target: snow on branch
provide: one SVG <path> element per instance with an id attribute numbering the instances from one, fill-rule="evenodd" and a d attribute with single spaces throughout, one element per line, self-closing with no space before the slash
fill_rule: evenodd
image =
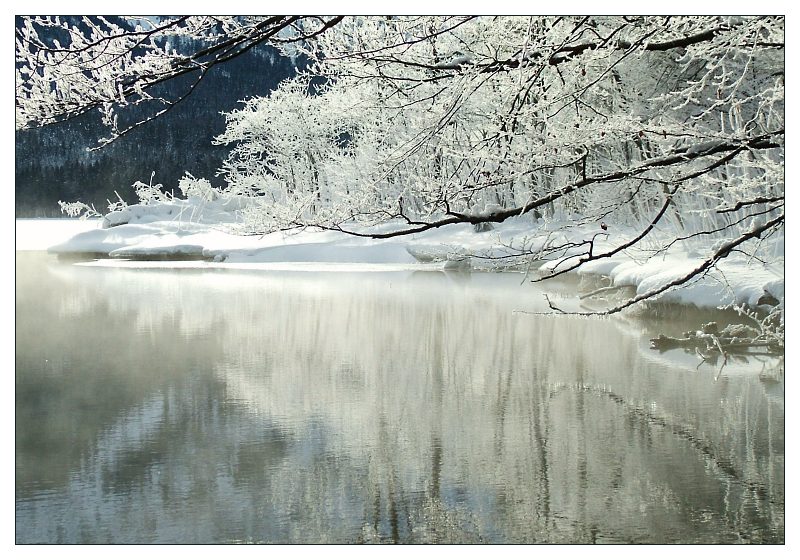
<path id="1" fill-rule="evenodd" d="M 146 122 L 164 113 L 166 109 L 183 100 L 211 67 L 229 61 L 260 44 L 280 38 L 282 43 L 306 41 L 336 25 L 343 17 L 315 18 L 296 16 L 246 17 L 176 16 L 149 20 L 145 18 L 107 18 L 92 16 L 75 17 L 18 17 L 16 28 L 16 124 L 18 129 L 43 126 L 71 119 L 93 110 L 102 110 L 112 140 L 142 123 L 120 128 L 117 118 L 120 108 L 145 104 L 151 108 Z M 184 94 L 169 98 L 155 91 L 157 85 L 192 73 L 198 77 Z"/>

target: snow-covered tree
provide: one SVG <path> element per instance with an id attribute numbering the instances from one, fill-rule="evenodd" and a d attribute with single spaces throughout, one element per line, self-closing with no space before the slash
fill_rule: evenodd
<path id="1" fill-rule="evenodd" d="M 350 18 L 301 47 L 314 63 L 305 74 L 266 98 L 254 100 L 229 115 L 228 130 L 217 139 L 235 146 L 224 170 L 232 186 L 251 187 L 258 181 L 285 196 L 267 198 L 253 225 L 264 229 L 310 224 L 351 231 L 353 223 L 396 222 L 395 230 L 370 235 L 381 237 L 407 234 L 456 223 L 500 222 L 519 214 L 574 216 L 574 220 L 638 225 L 638 234 L 618 242 L 611 250 L 597 251 L 588 239 L 576 259 L 574 245 L 549 247 L 544 257 L 560 256 L 567 248 L 572 258 L 555 275 L 631 248 L 658 230 L 673 232 L 671 242 L 696 235 L 708 238 L 707 260 L 688 277 L 702 273 L 723 257 L 783 229 L 784 33 L 782 17 L 692 17 Z M 325 85 L 311 87 L 322 76 Z"/>
<path id="2" fill-rule="evenodd" d="M 159 83 L 190 72 L 201 78 L 208 66 L 221 63 L 257 42 L 269 41 L 311 61 L 306 70 L 265 97 L 250 99 L 227 115 L 228 125 L 216 141 L 232 147 L 222 171 L 232 194 L 256 197 L 246 219 L 253 232 L 312 225 L 376 237 L 404 235 L 456 223 L 497 223 L 519 215 L 586 223 L 636 226 L 637 232 L 599 250 L 594 238 L 540 248 L 533 257 L 570 257 L 552 273 L 559 274 L 658 239 L 653 255 L 689 238 L 701 239 L 705 253 L 697 269 L 633 300 L 645 299 L 703 273 L 734 251 L 746 251 L 758 259 L 765 238 L 784 235 L 784 19 L 780 17 L 649 16 L 405 17 L 296 18 L 292 17 L 231 18 L 189 17 L 143 19 L 129 31 L 96 17 L 73 23 L 61 18 L 24 18 L 17 39 L 17 126 L 46 125 L 95 108 L 104 111 L 113 138 L 127 130 L 117 121 L 117 112 L 129 104 L 175 102 L 154 97 Z M 178 54 L 168 42 L 185 34 L 207 38 L 209 47 L 192 55 Z M 387 222 L 394 226 L 376 233 L 363 227 Z"/>

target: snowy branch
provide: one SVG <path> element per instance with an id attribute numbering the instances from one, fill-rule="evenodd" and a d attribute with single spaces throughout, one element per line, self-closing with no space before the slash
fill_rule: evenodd
<path id="1" fill-rule="evenodd" d="M 689 272 L 664 284 L 659 287 L 638 295 L 618 305 L 603 311 L 589 312 L 568 312 L 555 305 L 548 299 L 549 307 L 555 311 L 567 314 L 593 316 L 614 314 L 642 301 L 650 300 L 672 288 L 680 286 L 697 278 L 727 256 L 738 247 L 748 241 L 766 234 L 771 230 L 782 227 L 784 223 L 784 216 L 780 215 L 726 243 L 717 249 L 699 265 Z"/>

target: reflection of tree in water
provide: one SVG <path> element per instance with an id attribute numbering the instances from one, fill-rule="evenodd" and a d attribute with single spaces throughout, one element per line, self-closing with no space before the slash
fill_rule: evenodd
<path id="1" fill-rule="evenodd" d="M 629 379 L 610 376 L 614 384 L 624 383 L 633 395 L 648 395 L 669 409 L 692 411 L 703 402 L 680 401 L 696 381 L 681 387 L 682 377 L 642 377 L 650 366 L 642 361 L 637 344 L 626 346 L 609 322 L 591 323 L 569 320 L 559 323 L 512 319 L 511 314 L 489 318 L 485 308 L 426 302 L 425 312 L 406 303 L 391 303 L 363 294 L 356 298 L 342 298 L 333 307 L 326 299 L 316 311 L 311 301 L 309 323 L 318 333 L 312 348 L 300 347 L 277 331 L 261 334 L 271 348 L 292 345 L 304 357 L 302 363 L 284 362 L 284 372 L 273 372 L 266 382 L 234 367 L 226 376 L 263 413 L 290 415 L 298 387 L 326 420 L 333 450 L 368 468 L 360 540 L 371 542 L 470 542 L 714 541 L 724 534 L 724 540 L 737 541 L 740 535 L 719 530 L 722 508 L 718 490 L 697 493 L 674 472 L 689 472 L 692 485 L 719 487 L 715 474 L 693 450 L 662 436 L 615 405 L 578 390 L 572 397 L 550 398 L 551 388 L 565 379 L 579 388 L 609 377 L 606 371 L 625 372 Z M 317 357 L 336 352 L 348 365 L 347 374 L 327 373 Z M 304 306 L 297 301 L 271 307 L 277 322 Z M 665 468 L 647 457 L 654 450 L 687 466 Z M 779 520 L 761 518 L 740 523 L 781 527 Z M 752 534 L 753 540 L 780 540 L 780 534 Z M 780 454 L 772 453 L 766 461 L 780 460 Z M 474 352 L 475 340 L 481 341 L 481 351 Z M 718 437 L 716 423 L 708 436 Z M 600 337 L 590 336 L 599 324 Z"/>
<path id="2" fill-rule="evenodd" d="M 220 345 L 212 338 L 199 345 L 177 335 L 182 321 L 180 315 L 163 317 L 147 331 L 137 330 L 135 309 L 114 309 L 113 296 L 105 297 L 91 285 L 82 285 L 43 270 L 43 256 L 35 253 L 17 253 L 16 363 L 16 384 L 15 388 L 17 491 L 37 490 L 43 487 L 57 488 L 66 482 L 66 477 L 93 453 L 93 444 L 109 425 L 135 411 L 155 393 L 186 378 L 186 371 L 200 371 L 220 353 Z M 136 465 L 151 462 L 161 451 L 155 448 L 145 452 L 129 449 L 124 460 L 134 470 Z"/>
<path id="3" fill-rule="evenodd" d="M 701 531 L 692 531 L 695 525 L 710 524 L 718 526 L 721 532 L 715 537 L 721 542 L 740 540 L 746 542 L 782 542 L 784 500 L 782 489 L 776 494 L 770 471 L 765 474 L 753 470 L 748 476 L 737 463 L 739 458 L 729 455 L 690 426 L 668 415 L 657 414 L 633 403 L 608 388 L 577 384 L 558 386 L 550 392 L 549 399 L 572 398 L 581 403 L 587 395 L 616 404 L 630 435 L 638 438 L 646 451 L 640 454 L 648 467 L 640 472 L 662 483 L 657 490 L 663 493 L 665 504 L 685 516 L 683 527 L 671 533 L 672 538 L 690 542 L 697 538 L 705 540 Z M 759 429 L 758 424 L 764 419 L 760 410 L 744 412 L 745 430 L 752 432 Z M 699 478 L 717 479 L 715 484 L 692 484 Z M 620 488 L 620 477 L 616 475 L 611 487 Z M 583 479 L 580 464 L 578 462 L 578 478 Z M 663 526 L 669 527 L 671 520 L 662 520 Z M 752 458 L 755 454 L 751 448 L 747 453 Z M 657 448 L 667 445 L 666 453 Z M 613 533 L 600 536 L 615 538 Z M 776 460 L 775 454 L 769 453 L 771 460 Z M 674 445 L 680 441 L 687 445 Z M 647 540 L 658 541 L 651 536 Z M 773 464 L 769 468 L 781 467 Z"/>
<path id="4" fill-rule="evenodd" d="M 236 287 L 234 275 L 138 275 L 129 271 L 88 298 L 109 307 L 87 306 L 78 317 L 85 328 L 66 337 L 65 349 L 86 333 L 110 345 L 109 327 L 130 334 L 111 347 L 117 356 L 138 356 L 143 369 L 132 372 L 108 357 L 94 358 L 94 349 L 76 350 L 83 363 L 104 363 L 103 370 L 80 370 L 83 386 L 60 381 L 65 394 L 48 393 L 49 380 L 42 371 L 19 385 L 17 400 L 36 411 L 25 394 L 34 388 L 44 407 L 60 411 L 50 422 L 21 428 L 29 436 L 68 423 L 87 431 L 72 442 L 80 451 L 65 466 L 53 465 L 50 479 L 60 498 L 48 508 L 18 510 L 18 522 L 41 528 L 38 534 L 67 541 L 228 542 L 607 542 L 782 541 L 783 521 L 783 399 L 772 401 L 754 377 L 723 379 L 671 371 L 644 358 L 637 338 L 622 334 L 614 322 L 520 316 L 471 288 L 480 275 L 466 283 L 418 276 L 411 282 L 364 281 L 341 293 L 327 293 L 348 282 L 304 284 L 304 277 L 254 276 L 252 284 Z M 142 282 L 151 292 L 150 307 L 124 306 L 119 283 Z M 48 455 L 18 439 L 18 498 L 22 470 L 42 457 L 62 457 L 65 445 Z M 109 397 L 105 411 L 93 420 L 79 412 L 78 397 L 86 402 Z M 19 356 L 32 364 L 37 350 L 28 346 Z M 183 369 L 180 356 L 195 355 Z"/>

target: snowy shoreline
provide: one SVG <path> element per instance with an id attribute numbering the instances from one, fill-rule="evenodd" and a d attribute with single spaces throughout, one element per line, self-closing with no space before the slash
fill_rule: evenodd
<path id="1" fill-rule="evenodd" d="M 500 269 L 528 269 L 530 273 L 543 273 L 569 265 L 568 257 L 531 264 L 521 257 L 513 268 L 496 257 L 512 255 L 515 248 L 538 249 L 545 244 L 594 238 L 599 252 L 612 241 L 630 237 L 634 232 L 612 227 L 603 232 L 594 224 L 570 228 L 568 235 L 558 222 L 545 223 L 528 217 L 513 218 L 489 231 L 476 232 L 470 224 L 453 225 L 412 235 L 378 240 L 311 228 L 295 232 L 278 232 L 261 236 L 230 234 L 230 223 L 149 219 L 146 215 L 139 223 L 128 223 L 103 228 L 102 220 L 48 219 L 16 219 L 16 250 L 45 250 L 59 255 L 82 254 L 108 255 L 108 258 L 85 264 L 100 266 L 179 268 L 240 268 L 270 270 L 347 270 L 351 271 L 468 269 L 477 270 L 498 270 L 498 261 L 505 263 Z M 729 256 L 704 276 L 662 294 L 658 300 L 706 307 L 715 307 L 744 304 L 752 307 L 766 303 L 784 307 L 783 246 L 781 242 L 774 262 L 767 264 L 738 255 Z M 676 244 L 663 254 L 653 255 L 642 249 L 583 264 L 576 272 L 582 275 L 601 275 L 615 287 L 630 286 L 642 294 L 690 271 L 702 260 L 695 247 Z"/>

